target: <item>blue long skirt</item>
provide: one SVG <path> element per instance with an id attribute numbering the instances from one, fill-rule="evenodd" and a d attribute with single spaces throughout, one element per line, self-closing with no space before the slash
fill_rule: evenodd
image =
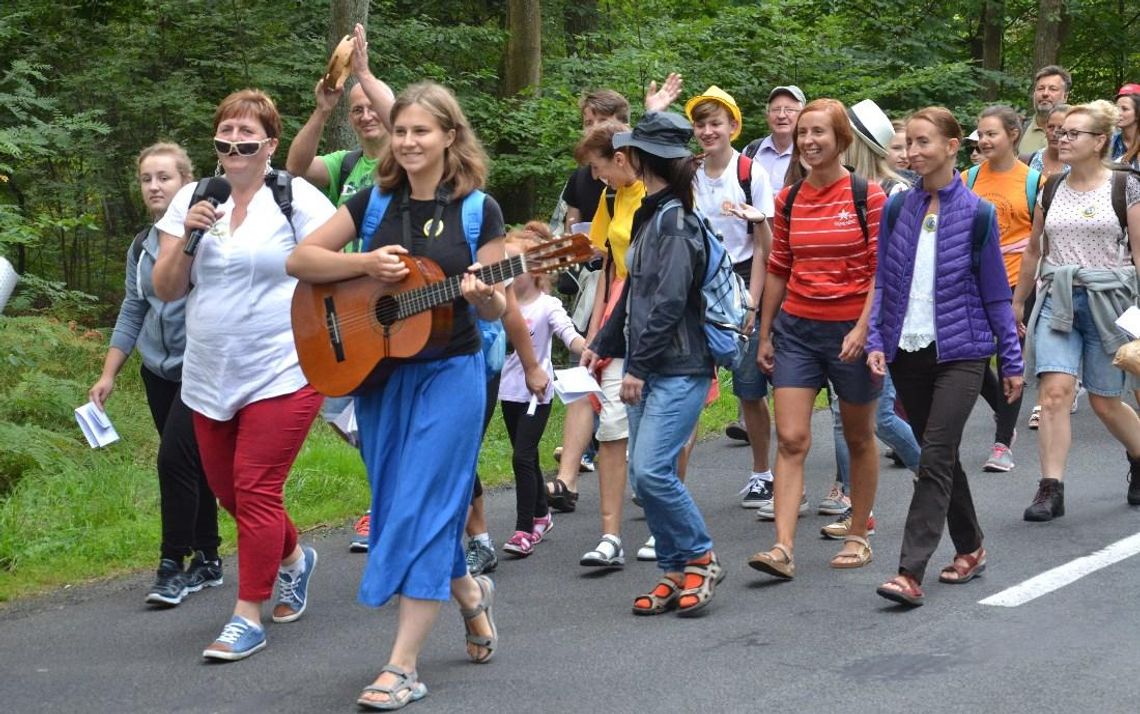
<path id="1" fill-rule="evenodd" d="M 396 594 L 424 600 L 450 600 L 450 580 L 466 574 L 462 540 L 481 440 L 481 422 L 486 386 L 482 353 L 424 362 L 405 363 L 396 369 L 381 389 L 356 399 L 356 410 L 362 454 L 372 490 L 371 523 L 368 554 L 358 597 L 364 605 L 380 607 Z"/>

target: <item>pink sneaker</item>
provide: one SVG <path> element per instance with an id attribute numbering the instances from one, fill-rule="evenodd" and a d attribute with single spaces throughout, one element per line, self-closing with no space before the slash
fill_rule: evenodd
<path id="1" fill-rule="evenodd" d="M 548 511 L 547 515 L 543 517 L 533 519 L 533 528 L 531 536 L 532 543 L 536 545 L 541 542 L 544 538 L 553 528 L 553 523 L 552 514 Z"/>
<path id="2" fill-rule="evenodd" d="M 521 531 L 515 531 L 511 538 L 501 547 L 503 551 L 519 558 L 523 558 L 529 556 L 533 551 L 535 541 L 532 540 L 532 534 Z"/>

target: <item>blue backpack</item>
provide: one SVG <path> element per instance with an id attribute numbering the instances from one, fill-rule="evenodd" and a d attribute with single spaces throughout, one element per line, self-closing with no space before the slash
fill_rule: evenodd
<path id="1" fill-rule="evenodd" d="M 1030 168 L 1026 178 L 1025 190 L 1029 217 L 1032 219 L 1037 202 L 1037 194 L 1040 182 L 1040 171 Z M 967 187 L 973 190 L 975 184 L 980 171 L 981 165 L 979 164 L 971 167 L 967 172 Z"/>
<path id="2" fill-rule="evenodd" d="M 477 318 L 474 306 L 469 306 L 472 315 L 476 320 L 479 329 L 486 369 L 486 375 L 489 380 L 501 372 L 505 362 L 506 350 L 506 334 L 501 320 L 487 321 Z M 463 199 L 461 206 L 461 219 L 465 236 L 470 249 L 472 263 L 476 260 L 477 246 L 482 227 L 483 209 L 485 194 L 479 190 L 474 190 Z M 387 210 L 392 198 L 392 194 L 383 193 L 375 185 L 372 190 L 362 223 L 358 235 L 358 246 L 369 246 L 373 236 Z"/>
<path id="3" fill-rule="evenodd" d="M 698 210 L 693 210 L 700 225 L 706 252 L 706 264 L 701 279 L 701 295 L 704 308 L 703 327 L 707 345 L 716 365 L 734 370 L 740 366 L 747 352 L 748 336 L 743 330 L 751 304 L 750 296 L 742 278 L 733 270 L 731 259 L 721 240 L 713 231 L 707 220 Z M 664 204 L 656 214 L 656 230 L 660 233 L 660 223 L 663 215 L 669 208 L 677 208 L 678 228 L 683 223 L 685 214 L 681 202 L 674 198 Z"/>

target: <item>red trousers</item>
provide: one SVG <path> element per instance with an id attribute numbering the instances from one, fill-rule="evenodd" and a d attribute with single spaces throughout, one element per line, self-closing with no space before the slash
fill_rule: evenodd
<path id="1" fill-rule="evenodd" d="M 196 412 L 192 416 L 206 478 L 219 502 L 236 520 L 238 536 L 239 600 L 262 602 L 271 597 L 279 564 L 297 546 L 297 530 L 285 511 L 283 493 L 285 481 L 323 400 L 322 396 L 308 385 L 296 392 L 248 404 L 227 421 L 216 421 Z"/>

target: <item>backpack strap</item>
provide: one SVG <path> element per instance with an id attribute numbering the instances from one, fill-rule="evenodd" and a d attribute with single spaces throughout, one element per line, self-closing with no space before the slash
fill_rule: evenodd
<path id="1" fill-rule="evenodd" d="M 354 242 L 354 251 L 359 253 L 363 250 L 370 251 L 375 249 L 374 241 L 377 230 L 392 200 L 392 193 L 382 193 L 378 186 L 374 185 L 371 190 L 368 203 L 356 238 Z"/>
<path id="2" fill-rule="evenodd" d="M 485 193 L 480 190 L 476 189 L 465 196 L 461 205 L 461 220 L 465 236 L 469 246 L 473 263 L 477 260 L 478 241 L 481 233 L 482 227 Z"/>
<path id="3" fill-rule="evenodd" d="M 1128 240 L 1128 228 L 1126 194 L 1127 181 L 1130 174 L 1140 176 L 1140 172 L 1126 165 L 1113 166 L 1111 176 L 1111 201 L 1127 244 Z"/>
<path id="4" fill-rule="evenodd" d="M 787 229 L 790 236 L 790 230 L 792 214 L 792 210 L 795 198 L 801 188 L 804 179 L 799 179 L 789 189 L 783 208 L 783 215 Z"/>
<path id="5" fill-rule="evenodd" d="M 867 220 L 867 210 L 868 184 L 866 179 L 852 172 L 850 176 L 853 201 L 859 223 L 866 244 L 869 244 L 869 230 Z"/>
<path id="6" fill-rule="evenodd" d="M 607 213 L 611 221 L 614 217 L 616 198 L 616 190 L 607 186 L 604 190 L 604 196 Z"/>
<path id="7" fill-rule="evenodd" d="M 981 165 L 978 164 L 971 167 L 967 172 L 967 188 L 973 189 L 980 171 Z"/>
<path id="8" fill-rule="evenodd" d="M 1037 200 L 1038 189 L 1041 183 L 1041 175 L 1038 170 L 1030 168 L 1026 180 L 1026 191 L 1028 211 L 1031 221 L 1034 213 Z"/>
<path id="9" fill-rule="evenodd" d="M 349 152 L 342 158 L 336 190 L 339 193 L 343 192 L 344 187 L 355 166 L 363 155 L 363 148 L 358 148 Z"/>
<path id="10" fill-rule="evenodd" d="M 989 229 L 992 223 L 996 211 L 992 203 L 981 199 L 975 213 L 971 228 L 971 266 L 975 276 L 980 273 L 981 252 L 986 242 L 990 237 Z"/>
<path id="11" fill-rule="evenodd" d="M 141 230 L 133 239 L 128 253 L 130 261 L 137 264 L 140 258 L 143 245 L 153 225 Z"/>
<path id="12" fill-rule="evenodd" d="M 738 156 L 737 169 L 737 178 L 740 186 L 745 196 L 745 203 L 750 206 L 752 205 L 751 181 L 751 174 L 753 159 L 742 153 Z"/>
<path id="13" fill-rule="evenodd" d="M 292 220 L 293 214 L 293 202 L 292 181 L 293 177 L 289 172 L 272 168 L 265 176 L 265 183 L 271 190 L 274 200 L 289 224 L 295 240 L 296 240 L 296 230 Z"/>

